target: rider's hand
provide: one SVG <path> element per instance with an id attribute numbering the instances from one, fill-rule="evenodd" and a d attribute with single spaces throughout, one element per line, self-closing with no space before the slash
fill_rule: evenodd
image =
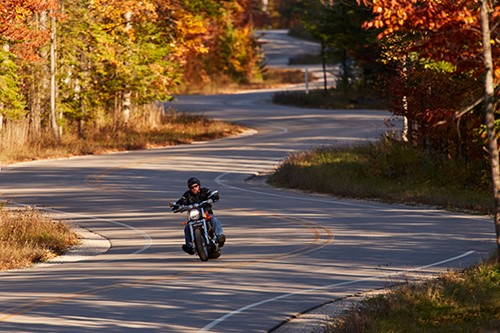
<path id="1" fill-rule="evenodd" d="M 172 206 L 172 211 L 175 211 L 179 209 L 179 205 L 175 204 L 173 205 Z"/>

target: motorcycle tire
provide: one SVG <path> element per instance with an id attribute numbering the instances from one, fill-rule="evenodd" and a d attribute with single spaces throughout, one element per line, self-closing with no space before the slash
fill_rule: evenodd
<path id="1" fill-rule="evenodd" d="M 207 261 L 209 258 L 209 253 L 207 244 L 205 238 L 201 229 L 195 229 L 194 232 L 194 240 L 196 248 L 197 253 L 201 261 Z"/>

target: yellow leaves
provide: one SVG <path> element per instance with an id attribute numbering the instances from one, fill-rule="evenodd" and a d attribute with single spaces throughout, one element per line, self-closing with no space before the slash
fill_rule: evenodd
<path id="1" fill-rule="evenodd" d="M 384 35 L 392 33 L 403 28 L 410 30 L 418 28 L 431 30 L 438 30 L 445 26 L 456 26 L 460 25 L 464 27 L 476 26 L 478 23 L 478 11 L 474 10 L 472 6 L 465 6 L 457 4 L 455 0 L 429 0 L 425 1 L 413 0 L 376 0 L 367 5 L 372 9 L 375 18 L 369 22 L 363 25 L 368 28 L 386 28 Z"/>
<path id="2" fill-rule="evenodd" d="M 137 21 L 155 21 L 157 18 L 155 2 L 149 0 L 145 1 L 125 0 L 93 0 L 91 7 L 103 17 L 118 26 L 124 26 L 126 22 L 130 19 Z"/>
<path id="3" fill-rule="evenodd" d="M 372 21 L 374 27 L 378 29 L 382 28 L 384 26 L 384 22 L 381 20 L 376 20 Z"/>
<path id="4" fill-rule="evenodd" d="M 209 51 L 203 41 L 203 37 L 207 32 L 206 22 L 201 17 L 181 9 L 176 12 L 176 20 L 175 18 L 176 27 L 181 37 L 178 39 L 177 52 L 178 56 L 185 55 L 186 53 L 203 54 Z"/>
<path id="5" fill-rule="evenodd" d="M 383 18 L 388 19 L 392 17 L 393 15 L 392 11 L 391 10 L 386 8 L 384 11 L 383 16 Z"/>

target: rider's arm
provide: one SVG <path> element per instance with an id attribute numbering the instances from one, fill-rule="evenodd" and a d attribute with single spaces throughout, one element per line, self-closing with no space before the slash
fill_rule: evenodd
<path id="1" fill-rule="evenodd" d="M 181 198 L 176 201 L 176 204 L 179 205 L 188 205 L 190 204 L 189 199 L 188 192 L 185 192 Z"/>

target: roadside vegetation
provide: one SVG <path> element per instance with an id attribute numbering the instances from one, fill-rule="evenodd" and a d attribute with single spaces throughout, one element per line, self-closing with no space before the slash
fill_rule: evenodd
<path id="1" fill-rule="evenodd" d="M 491 198 L 491 183 L 489 175 L 484 171 L 487 166 L 487 161 L 466 162 L 460 163 L 432 153 L 416 149 L 408 144 L 383 138 L 380 142 L 344 148 L 332 146 L 324 146 L 289 155 L 269 179 L 269 183 L 276 186 L 330 194 L 336 196 L 435 206 L 450 210 L 459 210 L 479 214 L 492 213 L 493 205 Z"/>
<path id="2" fill-rule="evenodd" d="M 260 76 L 241 82 L 235 82 L 221 78 L 215 79 L 209 84 L 191 84 L 187 87 L 183 88 L 183 93 L 198 94 L 207 94 L 228 93 L 232 93 L 247 90 L 267 89 L 283 87 L 296 84 L 304 84 L 305 75 L 303 71 L 298 69 L 278 68 L 262 68 Z M 309 81 L 313 81 L 316 79 L 313 75 L 309 75 Z"/>
<path id="3" fill-rule="evenodd" d="M 374 89 L 366 88 L 348 87 L 344 89 L 331 88 L 326 90 L 320 89 L 310 90 L 307 94 L 303 91 L 285 91 L 273 94 L 273 102 L 277 104 L 296 106 L 307 108 L 338 109 L 384 109 L 386 105 Z"/>
<path id="4" fill-rule="evenodd" d="M 50 133 L 42 135 L 35 140 L 7 140 L 0 143 L 0 165 L 30 160 L 105 153 L 116 151 L 133 150 L 165 146 L 184 143 L 189 143 L 193 141 L 217 139 L 242 132 L 244 128 L 234 124 L 209 119 L 203 115 L 194 115 L 183 113 L 178 113 L 173 109 L 165 113 L 159 108 L 152 107 L 128 124 L 114 125 L 104 125 L 87 132 L 85 136 L 80 136 L 76 133 L 66 135 L 60 140 L 54 140 Z M 15 137 L 18 133 L 5 131 L 2 135 Z"/>
<path id="5" fill-rule="evenodd" d="M 49 216 L 42 213 L 38 210 L 34 208 L 23 208 L 13 209 L 7 208 L 2 205 L 0 207 L 0 270 L 4 270 L 29 267 L 34 263 L 42 262 L 55 257 L 67 251 L 67 249 L 79 243 L 78 236 L 64 223 L 60 221 L 55 221 Z"/>
<path id="6" fill-rule="evenodd" d="M 166 111 L 159 107 L 152 105 L 144 108 L 143 112 L 134 114 L 129 124 L 105 124 L 87 131 L 83 137 L 78 132 L 68 133 L 59 140 L 55 140 L 52 133 L 43 133 L 35 140 L 27 140 L 24 134 L 29 129 L 18 126 L 6 128 L 0 135 L 3 140 L 0 143 L 0 165 L 7 165 L 19 162 L 42 159 L 105 153 L 120 151 L 152 148 L 215 139 L 242 133 L 246 128 L 235 124 L 209 119 L 203 115 L 179 113 L 173 108 Z M 0 270 L 27 267 L 37 262 L 42 262 L 61 254 L 77 243 L 77 236 L 62 222 L 51 221 L 49 217 L 32 208 L 11 210 L 0 206 Z M 302 82 L 304 75 L 300 70 L 266 70 L 263 80 L 242 84 L 233 84 L 225 89 L 229 91 L 273 87 Z"/>
<path id="7" fill-rule="evenodd" d="M 344 197 L 377 200 L 418 205 L 426 205 L 475 214 L 487 214 L 493 211 L 490 189 L 490 177 L 484 170 L 486 162 L 474 164 L 453 162 L 437 155 L 417 150 L 406 144 L 385 139 L 378 143 L 346 148 L 330 147 L 318 147 L 309 151 L 291 154 L 269 179 L 269 183 L 275 186 L 328 194 Z M 488 332 L 500 329 L 500 267 L 495 259 L 463 271 L 448 272 L 435 279 L 419 283 L 408 283 L 391 287 L 389 293 L 362 301 L 359 306 L 352 309 L 329 324 L 326 333 L 412 332 Z"/>
<path id="8" fill-rule="evenodd" d="M 402 285 L 394 288 L 390 293 L 374 297 L 361 302 L 360 306 L 353 309 L 343 316 L 335 320 L 326 328 L 325 333 L 366 333 L 385 332 L 418 333 L 437 332 L 441 333 L 470 332 L 498 332 L 500 328 L 500 269 L 495 261 L 488 261 L 477 266 L 463 271 L 446 273 L 434 280 Z"/>

